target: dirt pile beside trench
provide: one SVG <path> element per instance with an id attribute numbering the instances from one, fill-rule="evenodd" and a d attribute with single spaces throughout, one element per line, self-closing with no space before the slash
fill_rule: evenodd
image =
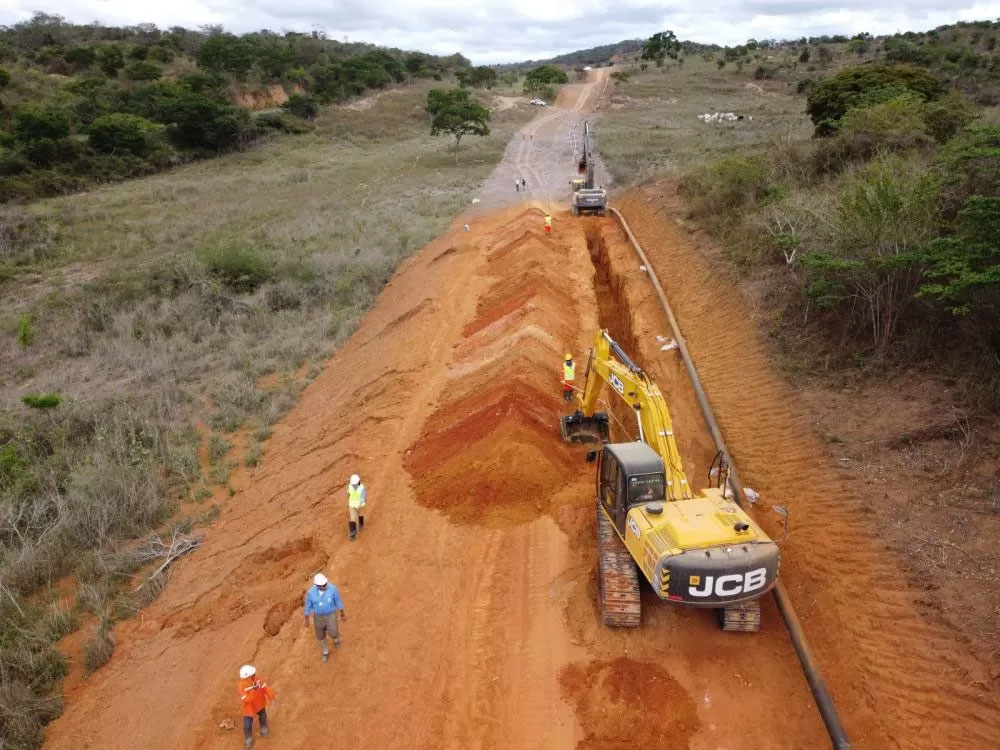
<path id="1" fill-rule="evenodd" d="M 463 327 L 461 340 L 455 344 L 446 389 L 440 402 L 407 456 L 405 467 L 413 475 L 417 501 L 459 520 L 498 523 L 529 521 L 550 510 L 552 504 L 580 473 L 579 452 L 553 442 L 564 407 L 558 392 L 563 351 L 575 348 L 580 335 L 581 303 L 580 276 L 565 269 L 582 266 L 586 275 L 586 253 L 580 232 L 566 232 L 577 240 L 556 242 L 542 233 L 541 212 L 533 210 L 521 214 L 486 248 L 486 260 L 480 273 L 487 284 L 477 303 L 474 318 Z"/>

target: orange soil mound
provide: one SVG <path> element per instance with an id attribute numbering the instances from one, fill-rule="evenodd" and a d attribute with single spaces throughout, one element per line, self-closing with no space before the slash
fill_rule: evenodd
<path id="1" fill-rule="evenodd" d="M 574 665 L 564 668 L 560 676 L 560 685 L 566 698 L 575 705 L 586 736 L 578 745 L 578 750 L 630 750 L 636 747 L 681 749 L 689 747 L 689 741 L 700 726 L 694 701 L 661 665 L 619 657 L 609 661 L 594 661 L 586 666 Z"/>
<path id="2" fill-rule="evenodd" d="M 535 232 L 521 228 L 537 212 L 529 211 L 511 223 L 507 236 L 491 244 L 482 275 L 495 280 L 479 298 L 474 319 L 463 328 L 463 339 L 455 345 L 448 387 L 437 410 L 427 419 L 420 439 L 415 443 L 404 464 L 414 477 L 414 492 L 421 505 L 445 511 L 459 520 L 519 522 L 530 520 L 549 510 L 554 496 L 580 473 L 571 450 L 554 442 L 560 418 L 559 369 L 562 350 L 578 337 L 579 319 L 571 283 L 549 255 L 565 256 L 569 251 Z"/>

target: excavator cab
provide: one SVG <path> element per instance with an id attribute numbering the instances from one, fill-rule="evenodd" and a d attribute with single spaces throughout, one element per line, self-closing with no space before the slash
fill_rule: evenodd
<path id="1" fill-rule="evenodd" d="M 666 480 L 663 461 L 656 452 L 645 443 L 638 442 L 607 444 L 600 454 L 597 476 L 597 496 L 602 506 L 621 534 L 625 533 L 628 512 L 633 506 L 655 503 L 662 503 L 665 499 Z"/>

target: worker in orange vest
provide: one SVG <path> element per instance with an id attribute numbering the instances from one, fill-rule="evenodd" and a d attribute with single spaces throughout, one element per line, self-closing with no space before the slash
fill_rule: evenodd
<path id="1" fill-rule="evenodd" d="M 269 731 L 266 710 L 267 704 L 274 699 L 274 692 L 262 677 L 258 675 L 254 666 L 248 664 L 241 667 L 239 671 L 240 680 L 238 684 L 239 692 L 243 708 L 243 727 L 245 744 L 245 748 L 251 748 L 253 744 L 253 723 L 255 715 L 259 721 L 259 729 L 261 737 L 268 737 Z"/>

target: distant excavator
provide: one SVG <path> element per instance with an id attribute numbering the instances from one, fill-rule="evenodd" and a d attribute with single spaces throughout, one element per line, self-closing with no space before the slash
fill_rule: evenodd
<path id="1" fill-rule="evenodd" d="M 595 186 L 595 170 L 592 137 L 589 122 L 583 122 L 583 135 L 580 160 L 578 164 L 578 171 L 583 177 L 572 180 L 571 184 L 573 188 L 571 207 L 571 212 L 573 216 L 589 213 L 593 213 L 601 216 L 605 216 L 607 205 L 607 193 L 603 188 Z"/>
<path id="2" fill-rule="evenodd" d="M 695 495 L 689 486 L 681 462 L 666 401 L 648 376 L 603 329 L 597 335 L 588 362 L 584 389 L 576 395 L 579 408 L 574 415 L 562 417 L 562 436 L 568 442 L 601 441 L 603 449 L 587 453 L 588 461 L 597 461 L 596 483 L 601 611 L 605 625 L 636 628 L 642 620 L 637 566 L 660 599 L 695 607 L 716 609 L 722 630 L 757 632 L 761 626 L 759 598 L 776 584 L 779 570 L 779 548 L 726 493 L 728 468 L 723 456 L 717 457 L 712 486 Z M 604 383 L 608 383 L 635 414 L 638 441 L 616 443 L 609 441 L 609 413 L 595 411 Z"/>

